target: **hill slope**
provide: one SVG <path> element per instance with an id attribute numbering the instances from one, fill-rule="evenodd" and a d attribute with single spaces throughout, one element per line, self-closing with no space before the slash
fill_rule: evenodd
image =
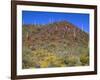
<path id="1" fill-rule="evenodd" d="M 89 37 L 88 33 L 85 32 L 80 29 L 74 25 L 66 21 L 61 21 L 59 22 L 55 22 L 50 24 L 44 25 L 23 25 L 23 34 L 22 32 L 23 38 L 23 68 L 38 67 L 53 67 L 70 66 L 78 66 L 89 65 L 89 51 L 88 47 Z M 50 60 L 46 59 L 44 58 L 49 58 L 50 56 Z M 36 60 L 38 61 L 37 63 L 35 62 Z M 48 62 L 45 61 L 49 60 L 48 61 Z M 30 58 L 31 60 L 28 59 Z"/>

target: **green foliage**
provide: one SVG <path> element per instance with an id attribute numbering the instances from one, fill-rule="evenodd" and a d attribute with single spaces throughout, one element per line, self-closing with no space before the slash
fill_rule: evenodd
<path id="1" fill-rule="evenodd" d="M 22 53 L 24 54 L 23 57 L 23 68 L 37 67 L 45 68 L 48 67 L 62 67 L 66 66 L 62 58 L 61 58 L 53 53 L 51 53 L 46 50 L 42 49 L 38 49 L 38 50 L 33 51 L 30 53 Z"/>
<path id="2" fill-rule="evenodd" d="M 33 60 L 32 61 L 33 57 L 31 55 L 31 50 L 26 47 L 23 48 L 22 59 L 22 67 L 25 68 L 30 68 L 35 66 Z"/>
<path id="3" fill-rule="evenodd" d="M 74 66 L 79 64 L 78 61 L 78 57 L 74 55 L 69 55 L 71 56 L 65 56 L 64 60 L 65 58 L 65 61 L 66 65 L 67 63 L 67 66 Z"/>
<path id="4" fill-rule="evenodd" d="M 82 64 L 83 65 L 88 65 L 89 63 L 89 55 L 85 54 L 81 54 L 80 57 L 80 61 Z"/>
<path id="5" fill-rule="evenodd" d="M 89 56 L 86 54 L 81 54 L 80 57 L 75 55 L 69 55 L 61 57 L 55 54 L 56 53 L 48 52 L 48 50 L 42 49 L 37 49 L 33 51 L 32 51 L 29 49 L 24 47 L 23 52 L 23 68 L 40 68 L 55 67 L 62 67 L 71 66 L 75 66 L 88 65 L 89 63 Z"/>
<path id="6" fill-rule="evenodd" d="M 62 59 L 59 59 L 61 58 L 57 56 L 53 53 L 47 52 L 49 51 L 42 49 L 38 49 L 40 50 L 33 51 L 33 55 L 34 53 L 35 57 L 39 57 L 37 58 L 41 60 L 38 60 L 39 65 L 41 68 L 52 67 L 57 67 L 64 66 L 64 63 Z"/>

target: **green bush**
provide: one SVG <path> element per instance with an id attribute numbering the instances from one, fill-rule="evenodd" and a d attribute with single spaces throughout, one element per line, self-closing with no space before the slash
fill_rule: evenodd
<path id="1" fill-rule="evenodd" d="M 89 55 L 87 54 L 81 54 L 80 59 L 80 63 L 81 61 L 82 65 L 88 65 L 89 63 Z"/>
<path id="2" fill-rule="evenodd" d="M 69 55 L 71 56 L 66 56 L 65 58 L 65 62 L 67 66 L 73 66 L 78 65 L 78 57 L 74 55 Z"/>

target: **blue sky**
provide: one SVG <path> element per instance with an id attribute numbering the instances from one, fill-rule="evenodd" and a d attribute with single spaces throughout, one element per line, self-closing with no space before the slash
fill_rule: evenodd
<path id="1" fill-rule="evenodd" d="M 73 24 L 81 29 L 82 29 L 82 25 L 83 26 L 83 30 L 88 33 L 89 33 L 89 14 L 79 13 L 67 13 L 53 12 L 46 12 L 32 11 L 22 11 L 22 24 L 47 24 L 51 22 L 51 18 L 52 20 L 52 22 L 59 21 L 63 21 L 61 20 L 67 21 Z"/>

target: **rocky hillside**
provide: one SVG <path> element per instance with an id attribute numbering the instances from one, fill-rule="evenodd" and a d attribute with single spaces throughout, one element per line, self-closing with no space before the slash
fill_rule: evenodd
<path id="1" fill-rule="evenodd" d="M 62 21 L 58 22 L 55 22 L 50 24 L 42 25 L 23 25 L 23 29 L 22 33 L 23 37 L 23 68 L 38 67 L 54 67 L 59 67 L 62 65 L 65 66 L 76 66 L 89 65 L 89 51 L 88 47 L 89 37 L 88 33 L 85 32 L 80 29 L 74 25 L 66 21 Z M 47 66 L 43 66 L 43 63 L 41 63 L 46 61 L 44 60 L 46 57 L 50 57 L 50 56 L 54 56 L 53 58 L 57 58 L 57 60 L 55 59 L 54 60 L 56 61 L 49 61 L 44 64 Z M 30 56 L 32 60 L 29 61 L 28 59 Z M 58 62 L 58 64 L 62 64 L 60 65 L 56 65 L 57 61 Z M 36 60 L 39 62 L 35 63 L 35 61 Z M 60 61 L 63 63 L 59 63 L 58 61 Z M 58 60 L 59 58 L 61 60 Z M 33 58 L 32 56 L 33 54 Z M 47 56 L 48 54 L 49 56 Z M 38 55 L 35 55 L 36 54 Z M 36 59 L 37 58 L 39 59 Z M 74 62 L 75 61 L 77 62 Z M 52 63 L 54 64 L 51 64 Z"/>

